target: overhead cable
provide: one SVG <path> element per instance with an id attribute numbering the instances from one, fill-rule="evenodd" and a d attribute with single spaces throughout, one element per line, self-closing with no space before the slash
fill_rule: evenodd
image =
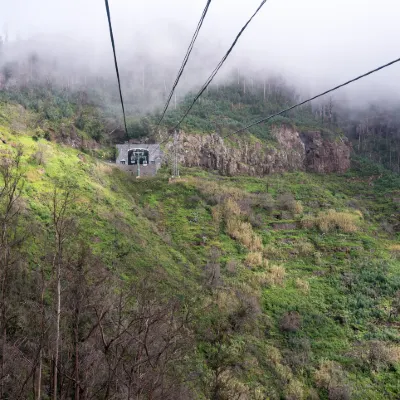
<path id="1" fill-rule="evenodd" d="M 198 36 L 200 30 L 202 26 L 212 0 L 208 0 L 202 14 L 195 31 L 184 58 L 181 66 L 179 70 L 176 78 L 165 105 L 161 116 L 157 124 L 158 127 L 161 123 L 164 117 L 170 103 L 175 90 L 182 75 L 185 67 L 188 61 L 193 48 L 195 42 Z"/>
<path id="2" fill-rule="evenodd" d="M 117 59 L 116 54 L 115 44 L 112 26 L 109 5 L 108 0 L 105 0 L 106 11 L 108 20 L 110 36 L 112 46 L 113 50 L 114 60 L 116 72 L 118 83 L 120 98 L 122 109 L 126 136 L 128 134 L 126 119 L 125 110 L 122 92 L 121 88 L 121 84 L 119 71 Z"/>
<path id="3" fill-rule="evenodd" d="M 237 43 L 239 39 L 248 26 L 264 5 L 267 0 L 263 0 L 259 6 L 250 18 L 246 23 L 241 29 L 230 47 L 209 77 L 203 85 L 187 110 L 183 116 L 180 120 L 174 127 L 175 128 L 170 129 L 169 134 L 166 139 L 159 143 L 159 146 L 167 142 L 175 131 L 180 125 L 190 112 L 194 105 L 207 88 L 214 78 L 230 54 Z"/>
<path id="4" fill-rule="evenodd" d="M 363 78 L 399 62 L 400 62 L 400 57 L 386 64 L 380 66 L 376 68 L 357 77 L 323 92 L 308 99 L 294 105 L 281 111 L 261 119 L 250 124 L 238 130 L 224 136 L 223 138 L 242 132 L 254 126 L 267 121 L 275 117 L 283 114 L 305 104 L 309 102 L 339 89 Z"/>
<path id="5" fill-rule="evenodd" d="M 264 5 L 267 0 L 263 0 L 259 6 L 251 17 L 242 28 L 238 34 L 230 47 L 219 63 L 203 85 L 197 94 L 189 107 L 183 116 L 178 123 L 174 126 L 173 130 L 177 129 L 190 112 L 194 105 L 210 84 L 220 69 L 223 65 L 237 43 L 239 39 L 248 26 Z"/>

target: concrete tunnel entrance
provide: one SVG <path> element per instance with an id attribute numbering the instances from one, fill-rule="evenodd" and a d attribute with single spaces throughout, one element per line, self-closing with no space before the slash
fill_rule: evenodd
<path id="1" fill-rule="evenodd" d="M 139 163 L 142 165 L 148 165 L 149 163 L 149 151 L 146 149 L 133 149 L 128 151 L 128 165 L 136 165 Z"/>

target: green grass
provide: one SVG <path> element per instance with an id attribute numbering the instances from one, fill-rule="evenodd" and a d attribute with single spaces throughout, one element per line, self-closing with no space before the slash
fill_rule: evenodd
<path id="1" fill-rule="evenodd" d="M 373 339 L 396 343 L 400 341 L 400 334 L 385 322 L 388 318 L 387 305 L 392 297 L 400 288 L 398 274 L 400 267 L 387 250 L 389 243 L 395 243 L 396 239 L 380 229 L 378 222 L 383 218 L 389 218 L 396 206 L 377 196 L 375 187 L 364 188 L 363 191 L 375 196 L 373 204 L 367 199 L 358 199 L 358 209 L 363 210 L 364 217 L 357 232 L 348 234 L 337 232 L 324 234 L 315 229 L 309 230 L 304 229 L 274 230 L 268 224 L 258 230 L 264 237 L 264 243 L 272 244 L 280 249 L 288 276 L 285 286 L 267 288 L 262 291 L 264 312 L 274 321 L 264 341 L 277 344 L 283 352 L 290 337 L 279 330 L 279 322 L 285 312 L 298 311 L 302 317 L 302 327 L 297 333 L 288 335 L 310 340 L 313 362 L 305 369 L 311 371 L 317 360 L 328 359 L 337 361 L 348 368 L 354 360 L 348 353 L 357 341 L 367 342 Z M 314 213 L 318 210 L 334 209 L 351 211 L 351 203 L 357 194 L 357 185 L 352 188 L 347 176 L 324 176 L 301 173 L 287 174 L 280 176 L 270 176 L 264 179 L 243 177 L 225 178 L 203 173 L 195 173 L 198 179 L 218 182 L 221 187 L 233 187 L 241 189 L 246 194 L 265 192 L 267 180 L 269 184 L 269 193 L 275 196 L 279 193 L 290 192 L 304 204 L 304 213 Z M 149 198 L 154 197 L 154 190 L 161 192 L 156 204 L 166 210 L 162 214 L 169 231 L 174 232 L 174 241 L 190 244 L 190 253 L 195 253 L 199 260 L 203 260 L 207 247 L 217 245 L 222 252 L 224 260 L 243 258 L 240 247 L 232 246 L 232 240 L 221 233 L 208 244 L 196 245 L 195 238 L 206 231 L 206 227 L 211 221 L 207 213 L 207 207 L 202 201 L 193 209 L 185 206 L 185 198 L 193 194 L 193 186 L 186 184 L 171 185 L 166 193 L 163 186 L 153 187 Z M 395 381 L 390 370 L 380 371 L 381 383 L 372 375 L 366 375 L 365 380 L 372 386 L 369 390 L 368 399 L 379 398 L 384 380 Z M 316 254 L 306 255 L 291 254 L 298 240 L 306 240 L 314 245 Z M 310 294 L 304 294 L 295 287 L 295 276 L 310 283 Z M 199 217 L 197 223 L 188 222 L 194 210 Z M 374 209 L 384 204 L 382 213 L 376 216 Z M 346 285 L 347 273 L 351 275 L 351 290 Z M 141 204 L 146 204 L 147 196 L 141 196 Z M 271 215 L 264 215 L 267 221 L 274 221 Z M 138 182 L 134 184 L 139 188 L 145 183 Z M 230 279 L 231 285 L 240 284 L 234 280 Z M 349 371 L 349 380 L 356 379 Z M 310 383 L 305 372 L 303 378 Z M 291 219 L 279 223 L 296 221 Z"/>
<path id="2" fill-rule="evenodd" d="M 137 271 L 157 266 L 166 270 L 171 283 L 171 296 L 178 286 L 189 285 L 197 290 L 199 298 L 211 302 L 215 293 L 228 298 L 226 308 L 233 304 L 239 292 L 258 299 L 260 308 L 256 323 L 226 334 L 224 345 L 238 366 L 235 377 L 250 390 L 260 390 L 273 398 L 283 398 L 288 381 L 298 380 L 306 391 L 315 387 L 314 372 L 322 360 L 333 360 L 342 365 L 347 380 L 353 388 L 353 399 L 396 399 L 400 397 L 399 378 L 400 364 L 388 365 L 377 372 L 369 365 L 359 360 L 353 351 L 358 344 L 367 345 L 372 339 L 398 346 L 400 342 L 399 317 L 390 316 L 391 301 L 400 288 L 400 263 L 388 248 L 398 242 L 398 234 L 389 232 L 381 224 L 393 224 L 399 214 L 399 205 L 392 200 L 399 189 L 396 177 L 385 173 L 370 186 L 365 184 L 364 177 L 357 168 L 344 175 L 319 175 L 300 172 L 268 176 L 264 178 L 244 177 L 223 177 L 196 169 L 183 169 L 185 179 L 171 184 L 165 171 L 155 178 L 137 180 L 83 152 L 42 139 L 34 139 L 35 131 L 31 126 L 31 115 L 27 112 L 20 117 L 16 107 L 0 104 L 0 135 L 8 144 L 0 144 L 1 149 L 10 149 L 10 144 L 21 144 L 24 149 L 24 163 L 27 180 L 23 192 L 30 212 L 37 222 L 46 226 L 50 220 L 48 199 L 56 180 L 69 179 L 79 187 L 80 223 L 85 239 L 110 268 L 116 261 L 126 266 L 125 279 L 133 278 Z M 262 279 L 268 268 L 248 269 L 242 264 L 248 250 L 227 235 L 223 224 L 217 227 L 211 214 L 215 203 L 205 188 L 215 184 L 221 193 L 237 188 L 243 198 L 270 196 L 275 201 L 281 193 L 291 193 L 304 207 L 303 214 L 278 217 L 282 211 L 277 201 L 269 211 L 256 205 L 250 207 L 260 221 L 253 230 L 262 237 L 264 245 L 274 250 L 269 258 L 269 265 L 282 264 L 287 274 L 282 286 L 270 285 Z M 306 229 L 301 227 L 301 218 L 329 209 L 350 212 L 360 211 L 363 216 L 355 233 L 346 233 L 336 230 L 325 234 L 316 228 Z M 207 264 L 214 249 L 218 249 L 218 262 L 221 267 L 221 281 L 219 289 L 204 287 Z M 210 358 L 217 347 L 203 339 L 198 339 L 198 358 L 208 372 Z M 301 327 L 293 332 L 284 332 L 280 326 L 284 314 L 296 311 L 301 317 Z M 206 313 L 198 316 L 196 331 L 215 317 Z M 45 146 L 45 162 L 39 166 L 34 156 L 40 146 Z M 272 345 L 283 359 L 274 365 L 269 349 Z M 302 291 L 296 284 L 297 278 L 309 283 L 309 293 Z M 301 253 L 300 243 L 308 243 L 311 250 Z M 276 229 L 275 224 L 295 224 L 287 229 Z M 217 311 L 215 320 L 226 318 L 224 312 Z M 236 262 L 235 270 L 228 270 L 229 262 Z M 317 389 L 322 399 L 327 398 L 324 390 Z M 17 131 L 11 126 L 19 121 L 21 129 Z M 285 382 L 282 371 L 290 375 Z"/>

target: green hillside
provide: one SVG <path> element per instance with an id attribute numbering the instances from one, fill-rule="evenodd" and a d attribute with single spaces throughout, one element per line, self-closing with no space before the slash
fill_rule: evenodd
<path id="1" fill-rule="evenodd" d="M 0 193 L 1 218 L 1 281 L 5 288 L 0 302 L 3 351 L 1 399 L 35 399 L 39 389 L 44 399 L 50 398 L 54 384 L 54 362 L 58 346 L 58 385 L 61 398 L 108 399 L 130 398 L 145 399 L 398 399 L 400 395 L 400 273 L 399 218 L 400 178 L 365 160 L 356 159 L 352 170 L 344 175 L 282 174 L 261 178 L 239 177 L 229 178 L 194 169 L 184 169 L 182 179 L 170 182 L 168 170 L 155 178 L 138 180 L 83 152 L 51 141 L 43 128 L 38 128 L 38 113 L 7 103 L 0 103 L 1 177 L 4 188 Z M 60 274 L 60 336 L 57 343 L 57 270 Z M 191 128 L 202 130 L 194 114 Z"/>

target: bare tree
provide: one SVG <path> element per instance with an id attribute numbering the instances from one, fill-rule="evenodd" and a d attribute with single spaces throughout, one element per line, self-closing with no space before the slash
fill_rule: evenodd
<path id="1" fill-rule="evenodd" d="M 2 182 L 2 186 L 0 190 L 0 301 L 1 350 L 0 377 L 0 398 L 7 398 L 5 390 L 5 383 L 8 373 L 7 368 L 9 353 L 7 349 L 7 330 L 11 315 L 11 310 L 10 297 L 12 293 L 14 280 L 16 276 L 16 267 L 20 259 L 20 254 L 19 250 L 26 237 L 19 228 L 19 222 L 22 212 L 21 192 L 23 187 L 23 175 L 21 163 L 22 157 L 22 149 L 17 147 L 15 155 L 11 152 L 3 152 L 0 156 L 0 175 Z"/>
<path id="2" fill-rule="evenodd" d="M 52 225 L 54 236 L 54 251 L 52 263 L 52 267 L 55 278 L 55 286 L 56 286 L 54 298 L 55 299 L 56 315 L 54 339 L 53 368 L 53 392 L 52 396 L 53 400 L 57 400 L 58 394 L 59 357 L 60 345 L 61 295 L 61 284 L 64 262 L 64 251 L 67 241 L 73 234 L 75 222 L 71 212 L 72 205 L 76 202 L 76 188 L 68 184 L 56 185 L 54 187 L 50 206 L 52 217 Z"/>

